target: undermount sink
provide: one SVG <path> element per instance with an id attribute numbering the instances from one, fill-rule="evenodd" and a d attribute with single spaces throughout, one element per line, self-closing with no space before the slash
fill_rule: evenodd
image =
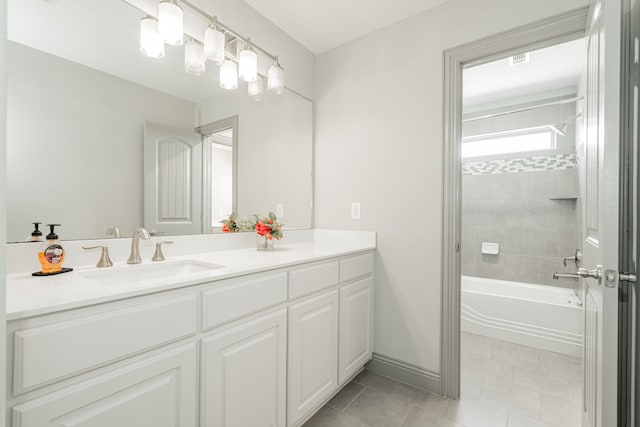
<path id="1" fill-rule="evenodd" d="M 200 273 L 213 271 L 225 267 L 220 265 L 191 260 L 177 260 L 173 261 L 153 262 L 134 265 L 127 265 L 110 268 L 104 268 L 82 273 L 80 274 L 88 279 L 105 284 L 139 284 L 162 283 L 185 281 L 191 279 L 193 275 Z"/>

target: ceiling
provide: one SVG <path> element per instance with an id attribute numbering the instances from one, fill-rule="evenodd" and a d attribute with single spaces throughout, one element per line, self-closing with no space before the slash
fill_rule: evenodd
<path id="1" fill-rule="evenodd" d="M 445 0 L 361 0 L 244 0 L 253 8 L 306 47 L 314 53 L 319 54 L 397 22 L 448 1 Z"/>
<path id="2" fill-rule="evenodd" d="M 499 103 L 503 103 L 508 100 L 519 100 L 533 101 L 537 97 L 551 97 L 576 93 L 580 76 L 585 64 L 585 39 L 579 39 L 573 41 L 530 52 L 530 62 L 511 66 L 508 58 L 465 69 L 463 75 L 463 97 L 465 109 L 476 106 Z"/>

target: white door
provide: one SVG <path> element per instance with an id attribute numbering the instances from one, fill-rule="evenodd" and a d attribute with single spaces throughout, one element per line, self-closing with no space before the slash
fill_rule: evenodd
<path id="1" fill-rule="evenodd" d="M 289 316 L 288 387 L 287 420 L 288 426 L 293 426 L 327 397 L 337 388 L 338 362 L 338 291 L 336 290 L 306 300 L 289 307 Z"/>
<path id="2" fill-rule="evenodd" d="M 339 384 L 342 384 L 357 372 L 367 361 L 371 359 L 373 339 L 373 278 L 369 277 L 345 286 L 340 289 L 340 317 L 339 324 L 340 334 L 339 357 Z"/>
<path id="3" fill-rule="evenodd" d="M 202 137 L 191 130 L 172 128 L 145 121 L 144 138 L 144 226 L 147 230 L 168 234 L 202 234 Z"/>
<path id="4" fill-rule="evenodd" d="M 126 366 L 17 405 L 12 410 L 12 426 L 17 427 L 187 427 L 196 427 L 196 357 L 195 344 L 191 343 L 144 359 Z"/>
<path id="5" fill-rule="evenodd" d="M 285 427 L 286 377 L 286 308 L 205 338 L 202 344 L 201 423 L 203 427 Z"/>
<path id="6" fill-rule="evenodd" d="M 607 280 L 607 271 L 617 272 L 618 268 L 619 155 L 620 103 L 620 38 L 621 0 L 596 0 L 591 21 L 588 26 L 586 91 L 584 107 L 585 133 L 583 195 L 583 258 L 582 267 L 587 270 L 599 270 L 604 277 L 583 279 L 585 290 L 585 342 L 583 427 L 615 427 L 617 423 L 618 292 L 617 280 Z"/>

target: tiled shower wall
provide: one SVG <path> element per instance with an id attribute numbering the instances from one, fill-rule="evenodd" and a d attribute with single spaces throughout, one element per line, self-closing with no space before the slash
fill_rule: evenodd
<path id="1" fill-rule="evenodd" d="M 473 175 L 463 175 L 462 232 L 462 274 L 466 275 L 504 280 L 569 287 L 575 286 L 576 282 L 571 280 L 552 280 L 553 272 L 575 272 L 575 266 L 563 267 L 563 257 L 572 255 L 575 251 L 575 228 L 577 181 L 577 170 L 573 168 L 562 170 L 545 170 L 528 172 Z M 500 244 L 499 255 L 481 255 L 481 242 L 495 242 Z"/>
<path id="2" fill-rule="evenodd" d="M 476 159 L 465 160 L 463 166 L 461 274 L 466 275 L 512 281 L 568 287 L 576 287 L 576 280 L 553 280 L 553 272 L 575 272 L 575 265 L 563 266 L 563 257 L 573 256 L 576 248 L 577 169 L 575 163 L 575 136 L 573 122 L 569 122 L 567 136 L 559 138 L 556 150 L 529 154 L 523 153 Z M 467 136 L 559 123 L 575 115 L 575 105 L 565 104 L 465 123 L 462 133 Z M 494 242 L 500 245 L 499 255 L 486 255 L 481 253 L 481 242 Z"/>

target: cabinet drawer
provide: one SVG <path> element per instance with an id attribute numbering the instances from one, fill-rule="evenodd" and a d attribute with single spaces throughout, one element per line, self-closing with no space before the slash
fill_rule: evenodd
<path id="1" fill-rule="evenodd" d="M 72 320 L 16 332 L 14 336 L 14 394 L 19 394 L 55 381 L 145 350 L 196 334 L 197 295 L 188 295 Z"/>
<path id="2" fill-rule="evenodd" d="M 14 427 L 104 426 L 115 427 L 196 427 L 196 350 L 195 343 L 190 343 L 103 374 L 91 379 L 20 404 L 11 409 Z"/>
<path id="3" fill-rule="evenodd" d="M 373 253 L 367 253 L 367 254 L 355 256 L 350 258 L 344 259 L 340 261 L 340 281 L 345 282 L 367 274 L 372 274 L 374 269 L 374 257 Z"/>
<path id="4" fill-rule="evenodd" d="M 335 285 L 339 284 L 339 266 L 337 261 L 300 269 L 289 272 L 289 299 L 292 300 Z"/>
<path id="5" fill-rule="evenodd" d="M 287 279 L 286 272 L 272 275 L 243 281 L 217 287 L 208 291 L 203 292 L 203 314 L 202 327 L 204 331 L 275 305 L 287 301 Z"/>

